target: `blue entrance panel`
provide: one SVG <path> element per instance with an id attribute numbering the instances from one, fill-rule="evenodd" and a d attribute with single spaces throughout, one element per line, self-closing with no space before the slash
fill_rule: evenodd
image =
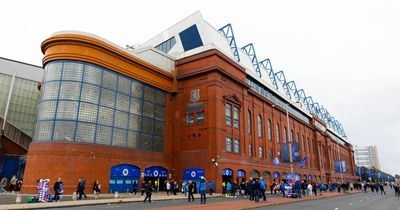
<path id="1" fill-rule="evenodd" d="M 110 187 L 110 191 L 111 193 L 116 192 L 129 192 L 133 191 L 133 183 L 136 182 L 136 186 L 138 186 L 139 182 L 138 182 L 140 174 L 140 168 L 129 164 L 120 164 L 122 165 L 117 165 L 112 167 L 110 173 L 110 182 L 109 180 Z"/>
<path id="2" fill-rule="evenodd" d="M 222 176 L 233 176 L 233 170 L 229 168 L 226 168 L 222 170 Z"/>
<path id="3" fill-rule="evenodd" d="M 278 172 L 274 172 L 272 176 L 274 177 L 272 178 L 279 179 L 280 177 L 280 173 Z"/>
<path id="4" fill-rule="evenodd" d="M 237 172 L 236 176 L 239 177 L 245 177 L 246 176 L 246 172 L 244 171 L 245 170 L 239 169 Z"/>
<path id="5" fill-rule="evenodd" d="M 158 166 L 154 166 L 146 168 L 144 173 L 144 177 L 148 177 L 163 178 L 168 176 L 168 170 L 166 168 Z"/>
<path id="6" fill-rule="evenodd" d="M 201 179 L 202 176 L 205 177 L 205 173 L 203 169 L 197 168 L 186 168 L 183 173 L 183 179 L 186 180 L 197 180 Z"/>

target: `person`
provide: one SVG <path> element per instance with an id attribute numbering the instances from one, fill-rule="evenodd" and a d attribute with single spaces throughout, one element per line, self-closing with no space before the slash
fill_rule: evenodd
<path id="1" fill-rule="evenodd" d="M 254 200 L 254 196 L 253 183 L 253 179 L 251 176 L 247 186 L 248 191 L 249 195 L 249 200 L 252 201 Z"/>
<path id="2" fill-rule="evenodd" d="M 135 196 L 137 194 L 138 184 L 136 180 L 134 180 L 132 188 L 132 191 L 130 193 L 132 194 L 133 192 Z"/>
<path id="3" fill-rule="evenodd" d="M 79 180 L 77 188 L 77 192 L 79 195 L 78 199 L 81 199 L 83 194 L 84 198 L 85 197 L 86 200 L 87 198 L 87 197 L 85 193 L 84 193 L 86 182 L 84 178 L 85 177 L 81 177 Z"/>
<path id="4" fill-rule="evenodd" d="M 151 203 L 152 189 L 152 185 L 150 181 L 147 181 L 147 184 L 146 182 L 144 187 L 146 195 L 146 196 L 143 202 L 145 203 L 148 198 L 149 200 L 148 199 L 149 203 Z"/>
<path id="5" fill-rule="evenodd" d="M 146 185 L 145 181 L 142 181 L 141 188 L 141 194 L 142 198 L 145 192 L 146 186 Z"/>
<path id="6" fill-rule="evenodd" d="M 101 185 L 100 185 L 98 180 L 96 180 L 93 185 L 93 189 L 94 197 L 97 198 L 100 192 Z"/>
<path id="7" fill-rule="evenodd" d="M 267 185 L 264 180 L 262 176 L 260 179 L 260 190 L 261 194 L 260 198 L 262 195 L 263 201 L 266 201 L 266 196 L 265 192 L 267 188 Z"/>
<path id="8" fill-rule="evenodd" d="M 353 191 L 354 187 L 353 181 L 352 183 L 351 181 L 349 185 L 350 191 Z"/>
<path id="9" fill-rule="evenodd" d="M 14 193 L 14 189 L 17 184 L 17 180 L 18 181 L 15 175 L 13 175 L 10 181 L 9 190 L 10 191 L 13 193 Z"/>
<path id="10" fill-rule="evenodd" d="M 394 184 L 393 187 L 395 192 L 395 196 L 399 196 L 400 195 L 400 191 L 399 184 Z"/>
<path id="11" fill-rule="evenodd" d="M 193 195 L 195 186 L 193 182 L 190 180 L 188 182 L 188 202 L 192 201 L 193 203 L 194 201 L 194 197 Z"/>
<path id="12" fill-rule="evenodd" d="M 298 196 L 296 197 L 300 199 L 302 195 L 301 188 L 302 188 L 299 180 L 297 180 L 296 182 L 295 180 L 294 187 L 294 191 L 295 191 L 297 195 Z"/>
<path id="13" fill-rule="evenodd" d="M 63 182 L 62 182 L 60 177 L 59 177 L 56 182 L 55 182 L 53 187 L 55 195 L 54 198 L 55 202 L 59 201 L 61 196 L 63 193 Z"/>
<path id="14" fill-rule="evenodd" d="M 312 189 L 313 192 L 316 197 L 317 195 L 317 186 L 316 182 L 313 182 Z"/>
<path id="15" fill-rule="evenodd" d="M 200 185 L 199 187 L 201 199 L 201 204 L 206 204 L 206 186 L 207 182 L 205 178 L 205 177 L 202 176 L 200 181 Z"/>
<path id="16" fill-rule="evenodd" d="M 307 186 L 308 193 L 307 193 L 310 198 L 313 194 L 312 193 L 312 191 L 313 188 L 310 181 Z"/>
<path id="17" fill-rule="evenodd" d="M 386 194 L 386 193 L 384 189 L 384 187 L 382 183 L 380 183 L 379 186 L 381 192 L 381 196 L 383 192 L 385 196 Z"/>
<path id="18" fill-rule="evenodd" d="M 226 197 L 226 183 L 223 181 L 221 185 L 222 189 L 222 197 Z"/>
<path id="19" fill-rule="evenodd" d="M 16 191 L 20 192 L 19 191 L 21 190 L 23 181 L 24 180 L 20 179 L 17 181 Z"/>
<path id="20" fill-rule="evenodd" d="M 167 194 L 169 197 L 169 194 L 171 189 L 171 185 L 169 181 L 166 182 L 166 188 Z"/>
<path id="21" fill-rule="evenodd" d="M 232 194 L 231 191 L 231 183 L 228 181 L 226 185 L 226 190 L 227 194 L 226 192 L 226 197 L 230 196 Z"/>
<path id="22" fill-rule="evenodd" d="M 254 180 L 252 186 L 254 193 L 254 199 L 257 204 L 259 201 L 260 195 L 260 191 L 261 189 L 260 184 L 258 180 L 259 179 L 255 179 L 255 182 Z"/>
<path id="23" fill-rule="evenodd" d="M 304 196 L 306 195 L 307 185 L 307 183 L 303 180 L 301 184 L 301 189 L 303 197 Z"/>
<path id="24" fill-rule="evenodd" d="M 6 177 L 3 177 L 0 182 L 0 193 L 5 193 L 7 192 L 6 189 L 7 184 L 8 180 Z"/>
<path id="25" fill-rule="evenodd" d="M 214 193 L 215 185 L 214 181 L 211 181 L 209 185 L 209 191 L 211 197 L 213 193 Z"/>

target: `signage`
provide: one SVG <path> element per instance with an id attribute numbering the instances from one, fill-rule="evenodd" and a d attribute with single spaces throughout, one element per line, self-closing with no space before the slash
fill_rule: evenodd
<path id="1" fill-rule="evenodd" d="M 290 163 L 290 146 L 291 148 L 292 158 L 292 162 L 299 162 L 301 161 L 300 156 L 300 148 L 298 143 L 294 142 L 290 143 L 288 143 L 282 144 L 282 161 L 285 163 Z"/>
<path id="2" fill-rule="evenodd" d="M 273 178 L 278 179 L 280 178 L 280 176 L 279 172 L 274 172 L 272 175 Z"/>
<path id="3" fill-rule="evenodd" d="M 186 180 L 197 180 L 201 178 L 203 176 L 205 176 L 205 173 L 203 169 L 197 168 L 186 168 L 183 173 L 183 179 Z"/>
<path id="4" fill-rule="evenodd" d="M 227 169 L 223 169 L 222 172 L 222 176 L 233 176 L 233 172 L 232 169 L 226 168 Z"/>
<path id="5" fill-rule="evenodd" d="M 144 177 L 167 177 L 168 175 L 168 170 L 162 167 L 157 166 L 153 166 L 153 167 L 146 168 L 144 173 Z"/>
<path id="6" fill-rule="evenodd" d="M 336 160 L 335 163 L 335 172 L 338 172 L 343 173 L 347 171 L 346 162 L 343 160 Z"/>
<path id="7" fill-rule="evenodd" d="M 245 177 L 245 171 L 243 170 L 238 170 L 237 173 L 237 177 Z"/>
<path id="8" fill-rule="evenodd" d="M 140 172 L 140 168 L 137 167 L 129 164 L 122 164 L 111 167 L 111 171 L 110 175 L 111 177 L 120 176 L 139 177 Z"/>
<path id="9" fill-rule="evenodd" d="M 307 157 L 306 155 L 302 160 L 300 164 L 300 165 L 301 170 L 304 166 L 308 158 Z"/>
<path id="10" fill-rule="evenodd" d="M 194 89 L 196 90 L 191 90 L 190 99 L 190 101 L 195 102 L 199 100 L 200 98 L 200 89 Z"/>
<path id="11" fill-rule="evenodd" d="M 278 158 L 276 156 L 273 160 L 273 164 L 276 166 L 278 166 L 280 162 Z"/>

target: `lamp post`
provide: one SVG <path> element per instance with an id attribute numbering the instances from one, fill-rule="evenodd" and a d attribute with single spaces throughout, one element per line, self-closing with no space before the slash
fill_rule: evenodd
<path id="1" fill-rule="evenodd" d="M 291 173 L 293 173 L 293 165 L 292 148 L 292 141 L 290 133 L 290 129 L 289 116 L 289 104 L 287 103 L 285 103 L 286 113 L 287 129 L 287 135 L 286 133 L 289 143 L 288 142 L 289 146 L 289 153 L 290 169 Z"/>

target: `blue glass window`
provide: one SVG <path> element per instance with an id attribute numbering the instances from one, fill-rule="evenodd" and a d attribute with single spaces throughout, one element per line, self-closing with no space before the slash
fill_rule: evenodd
<path id="1" fill-rule="evenodd" d="M 198 47 L 203 46 L 203 43 L 200 35 L 196 25 L 193 25 L 181 32 L 179 34 L 184 50 L 185 51 L 187 51 Z"/>

